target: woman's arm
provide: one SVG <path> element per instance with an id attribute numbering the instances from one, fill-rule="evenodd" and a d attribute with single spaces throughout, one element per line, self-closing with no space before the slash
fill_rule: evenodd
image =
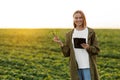
<path id="1" fill-rule="evenodd" d="M 93 35 L 92 33 L 90 44 L 88 48 L 86 48 L 89 53 L 93 55 L 97 55 L 100 51 L 98 44 L 97 38 L 95 32 L 93 32 Z"/>
<path id="2" fill-rule="evenodd" d="M 68 34 L 66 34 L 66 37 L 64 45 L 61 47 L 63 53 L 65 57 L 69 57 L 70 55 L 70 47 L 69 49 L 70 39 L 68 38 Z"/>
<path id="3" fill-rule="evenodd" d="M 70 50 L 68 45 L 69 41 L 67 37 L 66 36 L 65 44 L 63 44 L 63 42 L 58 38 L 60 37 L 56 36 L 53 38 L 53 41 L 58 43 L 61 47 L 63 54 L 65 57 L 69 57 L 70 55 Z"/>

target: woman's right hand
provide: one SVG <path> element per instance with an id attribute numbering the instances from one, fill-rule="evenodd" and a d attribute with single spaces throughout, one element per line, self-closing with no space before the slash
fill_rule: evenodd
<path id="1" fill-rule="evenodd" d="M 53 41 L 59 43 L 61 47 L 62 45 L 63 47 L 63 44 L 61 40 L 60 40 L 58 36 L 54 36 Z"/>

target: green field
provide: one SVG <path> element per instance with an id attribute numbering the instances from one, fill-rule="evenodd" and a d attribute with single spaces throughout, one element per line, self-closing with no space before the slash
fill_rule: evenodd
<path id="1" fill-rule="evenodd" d="M 62 40 L 63 42 L 64 40 L 65 34 L 70 30 L 68 29 L 0 29 L 0 80 L 70 80 L 69 67 L 69 58 L 65 58 L 62 54 L 61 50 L 57 43 L 56 43 L 52 41 L 53 37 L 52 32 L 56 33 Z M 97 60 L 98 68 L 100 76 L 100 80 L 120 80 L 120 61 L 119 63 L 120 57 L 120 29 L 95 29 L 95 31 L 97 35 L 101 51 L 98 56 Z"/>

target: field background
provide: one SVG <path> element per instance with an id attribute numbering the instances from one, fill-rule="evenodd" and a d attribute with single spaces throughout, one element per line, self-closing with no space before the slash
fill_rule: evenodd
<path id="1" fill-rule="evenodd" d="M 70 29 L 0 29 L 0 80 L 70 80 L 69 69 L 69 58 L 65 58 L 62 54 L 60 47 L 58 44 L 52 41 L 53 37 L 53 32 L 59 36 L 62 40 L 64 43 L 64 39 L 66 32 L 70 31 Z M 95 29 L 99 43 L 101 51 L 98 56 L 97 60 L 98 68 L 100 76 L 100 80 L 120 80 L 120 34 L 120 29 Z"/>

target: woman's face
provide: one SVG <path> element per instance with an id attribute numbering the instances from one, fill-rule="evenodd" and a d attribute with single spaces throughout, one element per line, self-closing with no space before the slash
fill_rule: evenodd
<path id="1" fill-rule="evenodd" d="M 75 15 L 74 13 L 73 19 L 74 17 L 74 22 L 76 26 L 81 26 L 83 23 L 83 18 L 81 14 L 80 13 L 76 13 Z"/>

